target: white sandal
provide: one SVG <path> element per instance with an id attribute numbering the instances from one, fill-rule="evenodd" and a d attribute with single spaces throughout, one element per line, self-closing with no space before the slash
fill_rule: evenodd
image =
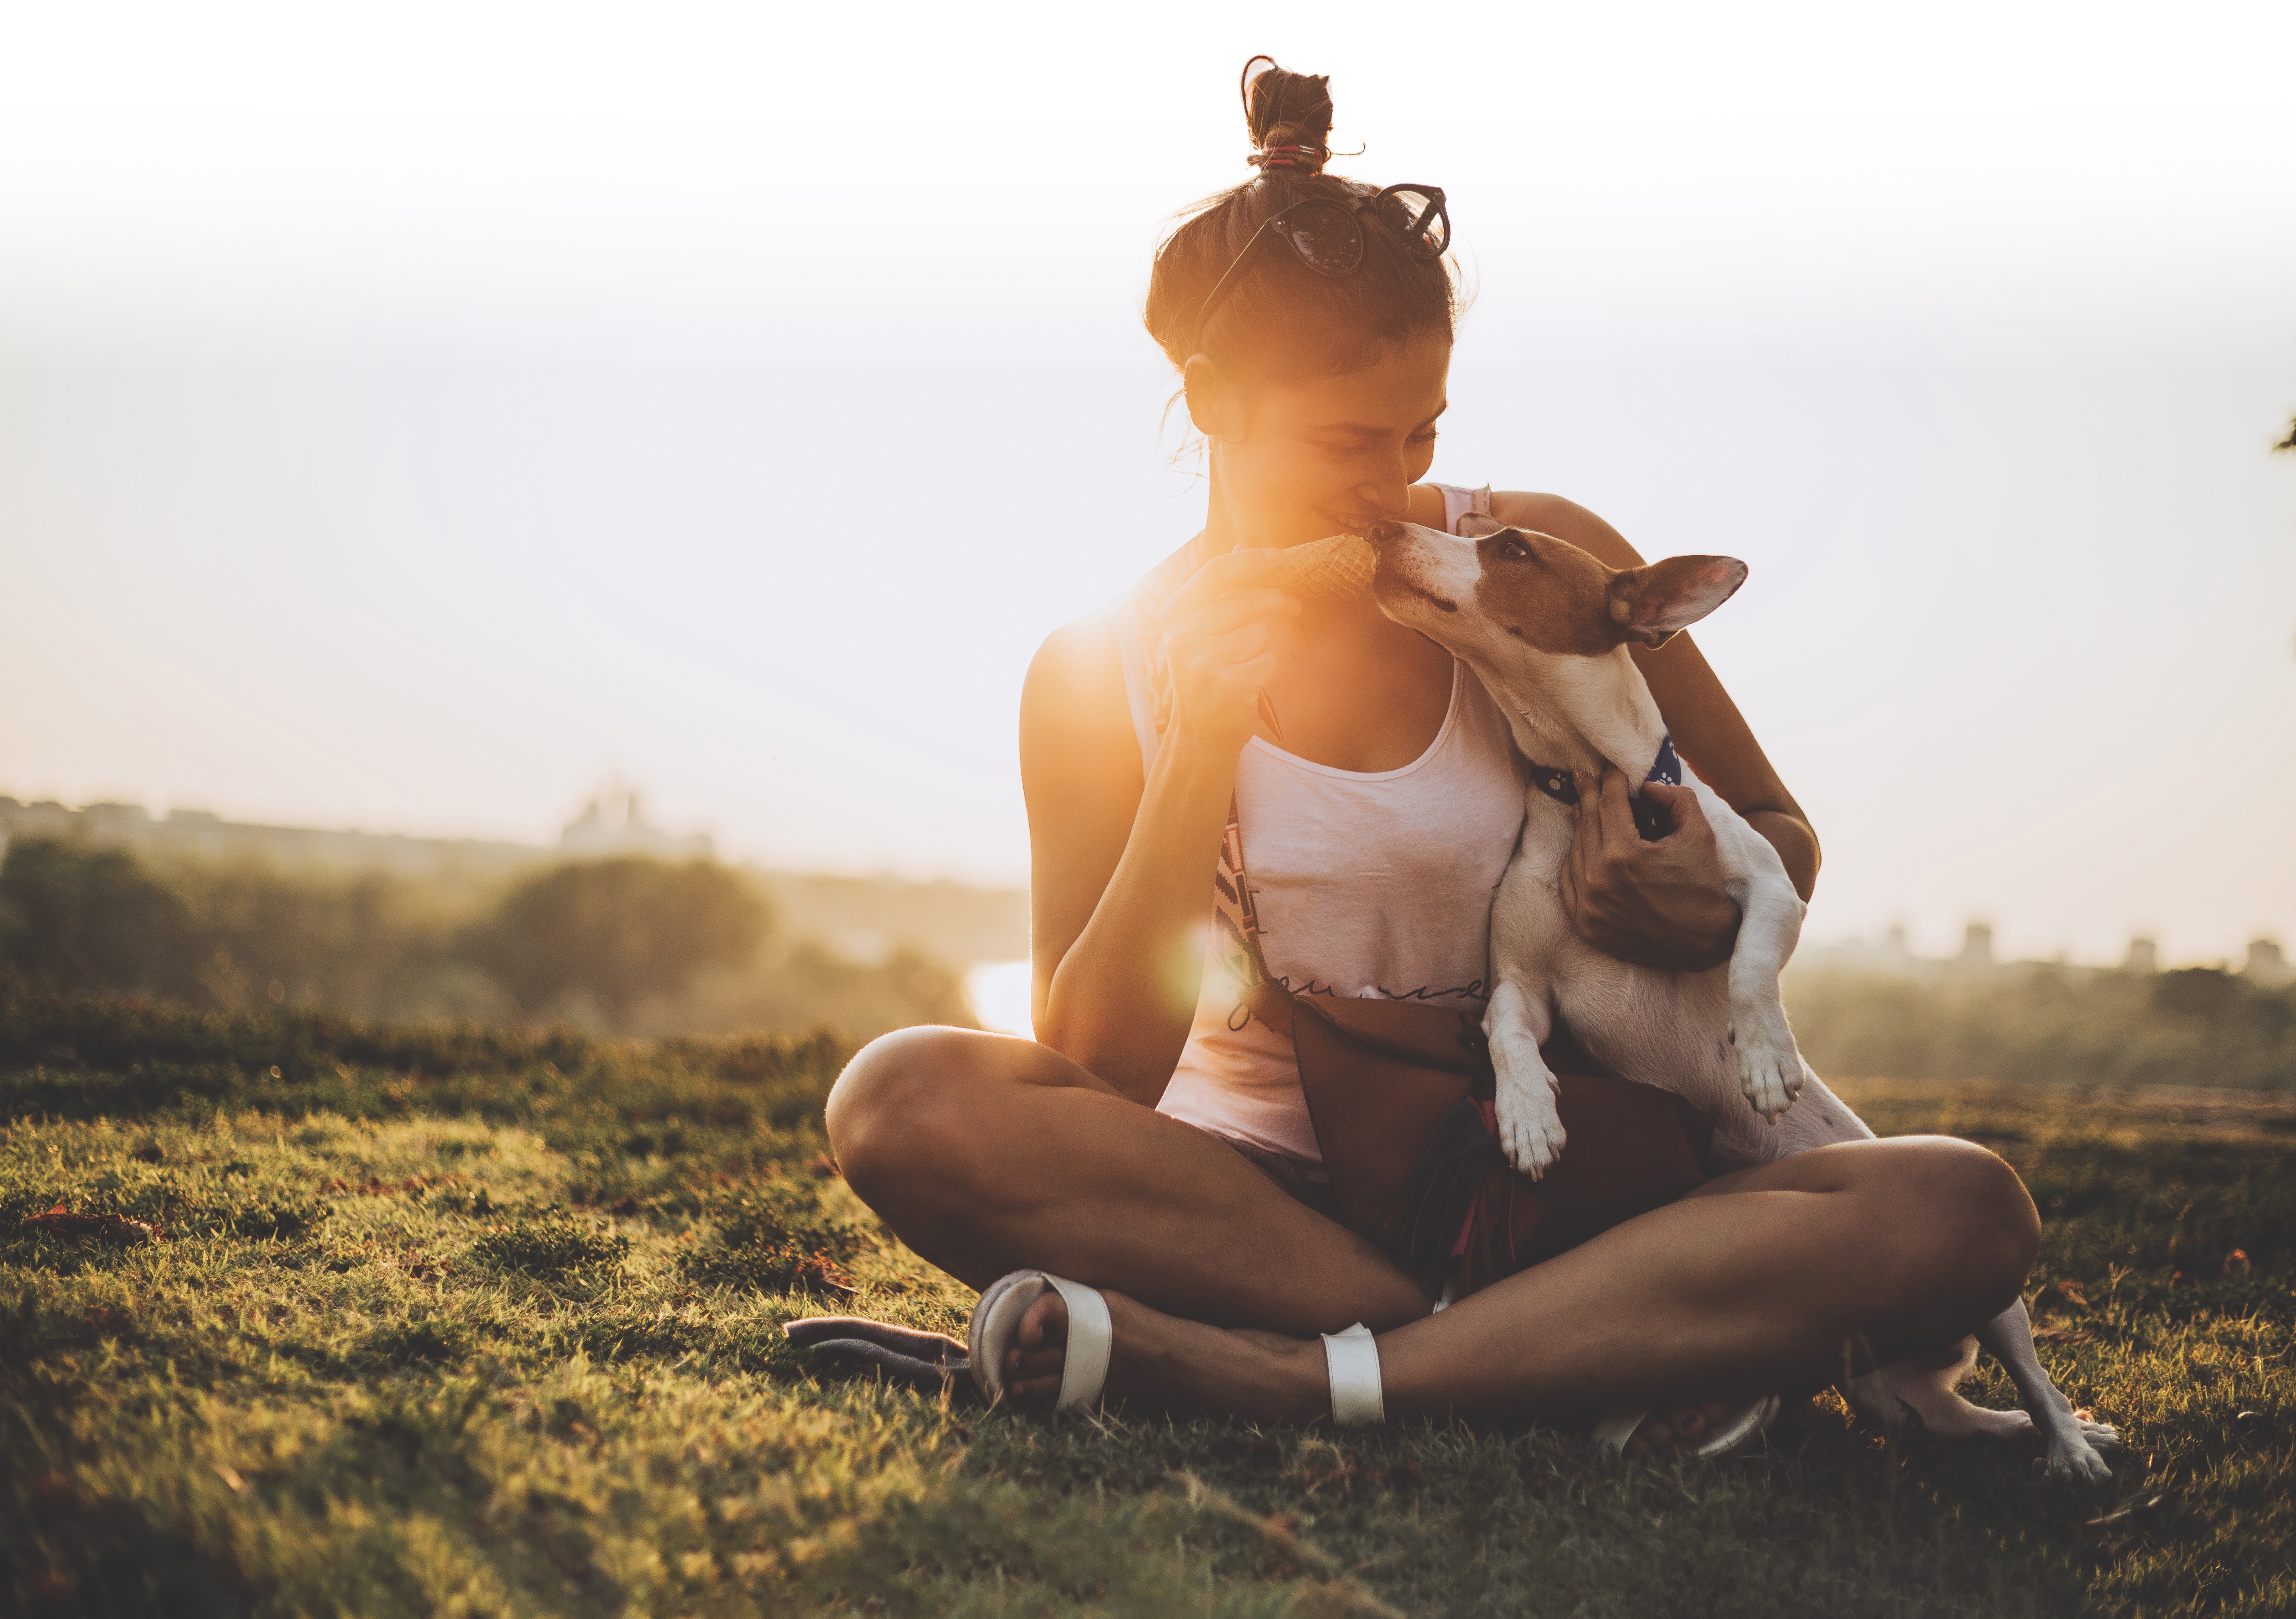
<path id="1" fill-rule="evenodd" d="M 968 1332 L 969 1370 L 982 1395 L 993 1404 L 1008 1392 L 1002 1370 L 1027 1310 L 1048 1291 L 1057 1291 L 1066 1303 L 1069 1318 L 1062 1379 L 1054 1410 L 1095 1405 L 1103 1391 L 1112 1348 L 1112 1327 L 1105 1298 L 1095 1289 L 1038 1270 L 1020 1270 L 1002 1278 L 983 1293 L 975 1308 Z M 1324 1335 L 1333 1421 L 1341 1426 L 1375 1424 L 1383 1420 L 1383 1390 L 1375 1336 L 1358 1323 L 1339 1334 Z"/>
<path id="2" fill-rule="evenodd" d="M 968 1336 L 970 1372 L 978 1389 L 992 1404 L 1002 1400 L 1007 1392 L 1002 1368 L 1014 1344 L 1025 1311 L 1047 1291 L 1058 1291 L 1067 1305 L 1068 1325 L 1062 1378 L 1054 1410 L 1096 1404 L 1103 1388 L 1112 1348 L 1112 1329 L 1106 1301 L 1097 1290 L 1037 1270 L 1021 1270 L 1005 1275 L 981 1294 L 972 1318 Z"/>
<path id="3" fill-rule="evenodd" d="M 1719 1459 L 1751 1449 L 1761 1440 L 1782 1409 L 1781 1398 L 1774 1394 L 1756 1399 L 1725 1421 L 1700 1444 L 1679 1454 L 1690 1459 Z M 1608 1413 L 1595 1427 L 1592 1437 L 1600 1447 L 1614 1454 L 1624 1454 L 1625 1447 L 1656 1407 Z"/>
<path id="4" fill-rule="evenodd" d="M 1384 1420 L 1382 1380 L 1375 1335 L 1359 1322 L 1336 1335 L 1324 1335 L 1332 1420 L 1336 1426 L 1377 1425 Z"/>

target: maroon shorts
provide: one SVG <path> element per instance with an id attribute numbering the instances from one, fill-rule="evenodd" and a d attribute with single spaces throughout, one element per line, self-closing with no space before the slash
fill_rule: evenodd
<path id="1" fill-rule="evenodd" d="M 1292 1198 L 1337 1223 L 1343 1223 L 1337 1197 L 1328 1179 L 1312 1171 L 1300 1162 L 1226 1136 L 1205 1132 L 1231 1148 Z"/>
<path id="2" fill-rule="evenodd" d="M 1674 1201 L 1702 1181 L 1712 1127 L 1672 1093 L 1611 1079 L 1562 1075 L 1557 1102 L 1571 1143 L 1560 1163 L 1538 1183 L 1496 1163 L 1496 1142 L 1486 1142 L 1480 1151 L 1499 1171 L 1481 1181 L 1471 1219 L 1461 1220 L 1467 1204 L 1439 1196 L 1440 1188 L 1408 1184 L 1397 1203 L 1420 1207 L 1419 1220 L 1402 1213 L 1398 1229 L 1378 1237 L 1407 1269 L 1432 1286 L 1438 1274 L 1452 1276 L 1462 1296 L 1504 1276 L 1566 1251 L 1628 1220 Z M 1220 1138 L 1293 1200 L 1342 1225 L 1347 1223 L 1331 1180 L 1296 1161 L 1224 1136 Z M 1465 1105 L 1438 1130 L 1474 1134 L 1488 1130 L 1488 1103 L 1479 1125 Z"/>

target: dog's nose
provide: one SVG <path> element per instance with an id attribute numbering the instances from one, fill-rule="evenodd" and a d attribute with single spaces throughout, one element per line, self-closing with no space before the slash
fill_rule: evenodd
<path id="1" fill-rule="evenodd" d="M 1383 521 L 1373 524 L 1365 530 L 1364 538 L 1375 547 L 1390 543 L 1402 537 L 1406 526 L 1398 522 Z"/>

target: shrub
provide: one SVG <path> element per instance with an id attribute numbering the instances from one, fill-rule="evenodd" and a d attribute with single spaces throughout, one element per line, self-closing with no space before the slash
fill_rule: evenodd
<path id="1" fill-rule="evenodd" d="M 524 882 L 506 897 L 491 921 L 472 933 L 470 956 L 496 976 L 526 1012 L 541 1014 L 576 992 L 593 997 L 619 1027 L 639 999 L 675 995 L 706 968 L 742 966 L 754 957 L 769 928 L 769 913 L 765 900 L 735 873 L 704 860 L 672 865 L 637 857 L 562 866 Z"/>
<path id="2" fill-rule="evenodd" d="M 2073 1085 L 2179 1085 L 2259 1089 L 2296 1088 L 2296 988 L 2273 990 L 2214 968 L 2194 968 L 2149 975 L 2070 971 L 2038 965 L 1969 979 L 1911 979 L 1814 971 L 1792 973 L 1786 982 L 1786 1002 L 1803 1055 L 1821 1075 L 1924 1079 L 1988 1078 L 2010 1081 Z"/>
<path id="3" fill-rule="evenodd" d="M 0 971 L 30 983 L 64 990 L 176 994 L 190 990 L 190 916 L 182 900 L 122 851 L 86 849 L 53 840 L 34 839 L 14 843 L 0 864 Z"/>

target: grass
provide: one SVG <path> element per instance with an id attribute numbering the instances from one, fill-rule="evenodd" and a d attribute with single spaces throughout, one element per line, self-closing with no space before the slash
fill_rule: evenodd
<path id="1" fill-rule="evenodd" d="M 0 1610 L 29 1615 L 1324 1614 L 1751 1615 L 2283 1614 L 2296 1610 L 2288 1352 L 2296 1311 L 2296 1112 L 2272 1096 L 2074 1093 L 1940 1083 L 1840 1087 L 1882 1134 L 1939 1128 L 1980 1139 L 2018 1164 L 2050 1220 L 2032 1291 L 2059 1382 L 2120 1424 L 2133 1448 L 2107 1491 L 2038 1481 L 2024 1449 L 1892 1448 L 1828 1399 L 1781 1422 L 1767 1457 L 1702 1469 L 1617 1463 L 1554 1431 L 1456 1423 L 1341 1434 L 1124 1413 L 1042 1425 L 808 1366 L 778 1330 L 792 1316 L 849 1308 L 959 1332 L 971 1295 L 893 1244 L 837 1178 L 818 1127 L 819 1100 L 842 1055 L 830 1041 L 615 1044 L 488 1029 L 380 1031 L 314 1015 L 222 1016 L 20 998 L 0 1003 Z M 57 1205 L 121 1218 L 86 1236 L 24 1222 Z M 1980 1397 L 2010 1397 L 1988 1368 Z"/>

